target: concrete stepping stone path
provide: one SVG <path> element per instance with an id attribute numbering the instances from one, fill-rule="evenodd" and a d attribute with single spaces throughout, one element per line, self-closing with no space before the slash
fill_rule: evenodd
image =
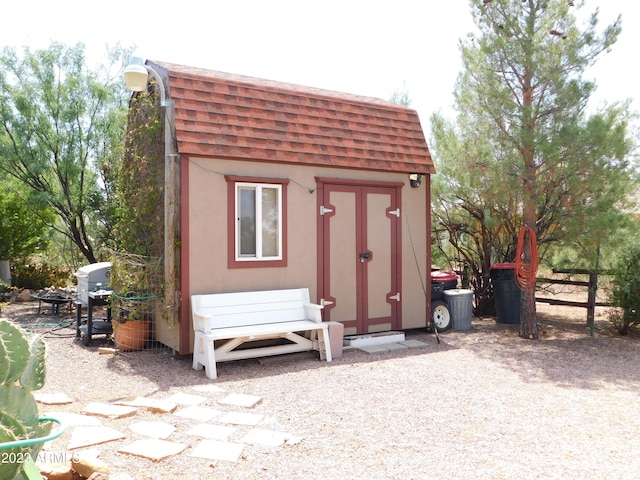
<path id="1" fill-rule="evenodd" d="M 245 446 L 242 444 L 207 439 L 199 443 L 190 455 L 194 457 L 207 458 L 205 459 L 214 460 L 236 462 L 239 458 Z"/>
<path id="2" fill-rule="evenodd" d="M 236 462 L 241 456 L 245 447 L 253 445 L 277 449 L 286 443 L 292 445 L 301 441 L 301 437 L 295 437 L 290 434 L 258 427 L 262 424 L 271 424 L 273 419 L 262 414 L 246 412 L 262 402 L 263 397 L 238 393 L 225 394 L 223 389 L 216 385 L 199 385 L 191 388 L 196 394 L 179 391 L 165 398 L 154 398 L 139 396 L 119 400 L 112 403 L 90 402 L 81 409 L 81 413 L 53 411 L 45 413 L 59 419 L 71 434 L 67 447 L 70 451 L 116 441 L 123 442 L 117 447 L 119 453 L 147 458 L 153 461 L 159 461 L 182 454 L 214 461 Z M 133 421 L 127 426 L 126 434 L 112 427 L 104 426 L 102 422 L 117 421 L 122 425 L 121 419 L 146 412 L 162 415 L 163 421 Z M 61 401 L 67 398 L 63 393 L 54 396 L 42 396 L 42 404 L 47 405 L 46 401 Z M 181 433 L 193 437 L 193 442 L 185 442 L 183 435 L 178 442 L 170 440 Z"/>
<path id="3" fill-rule="evenodd" d="M 67 448 L 70 450 L 96 445 L 113 441 L 125 439 L 127 436 L 114 428 L 103 426 L 78 426 L 73 429 L 72 435 Z"/>
<path id="4" fill-rule="evenodd" d="M 97 402 L 93 402 L 86 405 L 82 411 L 83 414 L 105 417 L 114 419 L 126 417 L 134 415 L 137 411 L 137 407 L 134 407 Z"/>
<path id="5" fill-rule="evenodd" d="M 119 449 L 117 452 L 129 454 L 150 459 L 154 461 L 159 461 L 169 457 L 180 453 L 186 449 L 186 445 L 159 439 L 149 439 L 145 440 L 140 440 L 125 446 Z"/>
<path id="6" fill-rule="evenodd" d="M 198 405 L 192 405 L 174 412 L 175 416 L 197 420 L 204 422 L 208 421 L 215 417 L 219 417 L 223 412 L 211 408 L 196 406 Z"/>
<path id="7" fill-rule="evenodd" d="M 129 427 L 133 432 L 150 437 L 161 439 L 166 439 L 176 430 L 176 426 L 163 422 L 155 422 L 143 421 L 141 422 L 136 422 Z"/>

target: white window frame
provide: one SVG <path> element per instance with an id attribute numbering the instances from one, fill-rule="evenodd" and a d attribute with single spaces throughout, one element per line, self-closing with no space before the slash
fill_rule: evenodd
<path id="1" fill-rule="evenodd" d="M 267 183 L 241 182 L 235 182 L 235 230 L 234 234 L 235 248 L 235 262 L 275 261 L 279 261 L 283 260 L 283 193 L 281 184 Z M 278 255 L 274 256 L 264 256 L 262 250 L 262 197 L 262 189 L 272 189 L 277 191 L 278 241 Z M 256 255 L 240 254 L 240 214 L 239 210 L 240 190 L 243 188 L 250 188 L 255 189 L 255 208 L 256 226 L 255 239 L 256 243 L 255 247 Z"/>

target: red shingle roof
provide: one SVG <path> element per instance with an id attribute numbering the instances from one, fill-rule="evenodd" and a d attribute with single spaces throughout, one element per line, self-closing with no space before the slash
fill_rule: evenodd
<path id="1" fill-rule="evenodd" d="M 208 70 L 159 62 L 147 62 L 164 77 L 169 79 L 169 93 L 175 104 L 175 122 L 178 153 L 190 156 L 355 168 L 382 171 L 428 173 L 436 173 L 417 113 L 413 110 L 381 100 Z"/>

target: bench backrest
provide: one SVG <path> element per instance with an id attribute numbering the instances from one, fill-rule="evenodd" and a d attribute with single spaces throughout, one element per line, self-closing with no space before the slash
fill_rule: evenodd
<path id="1" fill-rule="evenodd" d="M 309 288 L 293 289 L 213 294 L 191 295 L 191 300 L 193 324 L 194 330 L 207 332 L 212 329 L 250 325 L 255 325 L 304 320 L 306 316 L 304 305 L 309 303 Z"/>

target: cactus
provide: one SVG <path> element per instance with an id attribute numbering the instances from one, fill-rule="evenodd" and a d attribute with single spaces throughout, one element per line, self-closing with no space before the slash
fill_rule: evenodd
<path id="1" fill-rule="evenodd" d="M 28 454 L 35 459 L 42 445 L 15 447 L 8 450 L 2 450 L 2 443 L 38 438 L 48 435 L 52 427 L 52 423 L 39 423 L 38 407 L 32 391 L 42 388 L 44 384 L 46 371 L 45 366 L 46 345 L 43 339 L 37 336 L 29 338 L 26 332 L 9 321 L 0 319 L 0 447 L 3 457 L 13 461 L 0 463 L 0 479 L 22 479 L 21 463 Z"/>

